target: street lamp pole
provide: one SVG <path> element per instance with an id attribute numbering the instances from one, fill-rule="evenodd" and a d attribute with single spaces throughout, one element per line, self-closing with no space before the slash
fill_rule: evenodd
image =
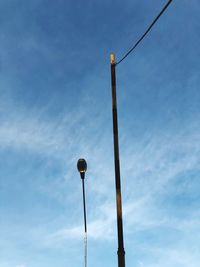
<path id="1" fill-rule="evenodd" d="M 116 86 L 116 74 L 115 70 L 116 66 L 115 60 L 115 56 L 112 52 L 110 56 L 111 71 L 111 75 L 112 95 L 112 105 L 113 125 L 113 129 L 114 151 L 115 173 L 116 195 L 116 200 L 117 216 L 117 220 L 118 242 L 118 267 L 125 267 L 125 254 L 123 236 L 123 229 L 122 208 L 121 192 L 120 171 L 120 165 L 119 152 L 118 131 L 118 126 L 117 107 Z"/>
<path id="2" fill-rule="evenodd" d="M 84 245 L 84 266 L 87 267 L 87 225 L 86 212 L 86 208 L 85 191 L 85 186 L 84 182 L 85 178 L 85 173 L 87 170 L 87 164 L 85 160 L 86 159 L 79 159 L 77 163 L 77 168 L 80 174 L 80 175 L 82 182 L 83 199 L 83 203 L 84 219 L 84 228 L 85 232 Z"/>

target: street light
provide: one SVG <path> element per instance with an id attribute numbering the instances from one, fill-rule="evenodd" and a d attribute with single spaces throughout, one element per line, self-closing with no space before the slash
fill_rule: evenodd
<path id="1" fill-rule="evenodd" d="M 85 261 L 85 267 L 87 266 L 87 226 L 86 209 L 85 192 L 85 183 L 84 185 L 85 177 L 85 173 L 87 170 L 87 164 L 85 160 L 86 159 L 79 159 L 77 163 L 77 168 L 80 174 L 80 175 L 82 182 L 83 197 L 83 201 L 84 217 L 84 223 L 85 237 L 84 241 L 85 245 L 85 253 L 84 257 Z"/>
<path id="2" fill-rule="evenodd" d="M 149 32 L 158 20 L 163 14 L 167 9 L 168 7 L 172 2 L 172 0 L 168 0 L 166 4 L 150 25 L 144 33 L 136 42 L 128 52 L 117 62 L 115 61 L 115 57 L 114 53 L 111 53 L 110 58 L 111 70 L 111 74 L 112 96 L 112 104 L 113 126 L 113 130 L 114 150 L 115 172 L 116 194 L 117 217 L 118 242 L 118 267 L 125 267 L 125 254 L 123 238 L 123 232 L 122 209 L 121 191 L 120 170 L 119 148 L 118 135 L 118 126 L 117 107 L 116 84 L 116 66 L 120 64 L 128 55 L 136 49 L 136 48 Z"/>

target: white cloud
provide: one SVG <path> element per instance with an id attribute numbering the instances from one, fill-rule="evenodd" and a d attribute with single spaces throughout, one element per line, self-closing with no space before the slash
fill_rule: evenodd
<path id="1" fill-rule="evenodd" d="M 171 187 L 170 183 L 175 180 L 179 176 L 191 170 L 199 170 L 200 139 L 198 126 L 188 125 L 187 129 L 181 129 L 177 132 L 170 131 L 166 133 L 160 132 L 160 136 L 150 133 L 139 141 L 131 143 L 129 139 L 121 144 L 121 171 L 123 196 L 124 231 L 127 237 L 144 230 L 146 231 L 160 227 L 174 229 L 181 232 L 187 241 L 186 233 L 190 233 L 194 234 L 200 230 L 200 226 L 198 220 L 199 211 L 188 214 L 191 216 L 184 218 L 172 217 L 163 210 L 160 209 L 160 199 L 166 192 L 170 193 Z M 114 185 L 113 158 L 112 152 L 110 148 L 108 150 L 108 143 L 111 141 L 106 133 L 102 136 L 88 138 L 89 134 L 82 126 L 79 133 L 74 134 L 73 127 L 81 118 L 77 117 L 71 122 L 70 117 L 60 119 L 59 124 L 55 120 L 54 122 L 42 120 L 40 116 L 27 118 L 18 115 L 3 123 L 0 132 L 0 144 L 3 148 L 9 146 L 15 149 L 28 149 L 36 153 L 54 156 L 55 154 L 61 159 L 65 159 L 69 158 L 70 164 L 76 164 L 76 156 L 84 151 L 84 154 L 88 160 L 89 168 L 87 174 L 87 196 L 90 201 L 88 209 L 88 237 L 95 242 L 107 240 L 112 240 L 116 235 L 116 218 Z M 37 243 L 37 246 L 63 246 L 69 239 L 74 241 L 82 239 L 83 235 L 83 225 L 79 219 L 77 223 L 71 226 L 61 226 L 60 229 L 41 229 L 34 232 L 33 242 Z M 159 267 L 166 256 L 169 260 L 162 267 L 172 267 L 176 265 L 195 267 L 196 260 L 196 255 L 190 254 L 185 252 L 186 245 L 180 248 L 177 240 L 177 250 L 167 249 L 167 253 L 165 256 L 160 249 L 152 251 L 161 260 L 152 264 L 147 264 L 143 262 L 138 263 L 139 266 L 152 267 Z M 75 145 L 78 140 L 81 144 L 72 157 L 68 155 L 67 150 L 71 150 Z M 55 193 L 55 185 L 47 189 Z M 94 146 L 98 138 L 98 145 Z M 84 138 L 81 136 L 84 132 Z"/>
<path id="2" fill-rule="evenodd" d="M 122 169 L 123 203 L 124 225 L 124 232 L 131 236 L 137 232 L 154 229 L 161 226 L 181 231 L 183 235 L 189 230 L 194 236 L 200 229 L 197 213 L 190 214 L 190 218 L 183 219 L 169 217 L 164 211 L 160 211 L 160 207 L 158 205 L 160 196 L 170 189 L 169 185 L 171 181 L 175 180 L 178 175 L 183 174 L 188 170 L 199 169 L 199 155 L 198 136 L 194 132 L 187 135 L 176 135 L 173 139 L 169 138 L 155 138 L 146 146 L 141 141 L 134 153 L 135 146 L 123 147 L 123 154 Z M 110 186 L 115 186 L 112 182 L 113 173 L 110 169 L 110 162 L 104 162 L 104 170 L 100 166 L 95 170 L 90 172 L 87 190 L 90 195 L 92 190 L 97 196 L 102 198 L 99 203 L 94 200 L 94 204 L 90 204 L 88 224 L 88 238 L 95 242 L 112 240 L 116 235 L 116 222 L 115 199 L 109 195 Z M 198 256 L 192 251 L 186 252 L 186 246 L 178 249 L 178 245 L 175 241 L 177 248 L 172 249 L 167 248 L 167 252 L 163 253 L 154 249 L 152 253 L 158 260 L 153 263 L 142 262 L 137 266 L 154 267 L 158 267 L 162 265 L 164 267 L 198 267 Z M 68 239 L 79 240 L 83 238 L 83 224 L 78 223 L 72 226 L 63 227 L 59 230 L 46 231 L 46 235 L 40 234 L 39 240 L 43 239 L 42 242 L 38 242 L 38 246 L 65 246 Z M 21 140 L 21 145 L 42 153 L 46 148 L 49 154 L 57 149 L 52 139 L 50 145 L 47 141 L 51 139 L 53 127 L 47 127 L 45 131 L 50 132 L 46 134 L 41 133 L 32 139 L 32 130 L 27 131 L 27 136 L 23 136 Z M 92 154 L 96 156 L 89 163 L 91 167 L 96 165 L 101 159 L 111 155 L 104 155 L 103 149 L 98 149 Z M 60 143 L 58 144 L 61 148 L 63 139 L 57 136 Z M 88 157 L 92 148 L 88 145 L 87 149 Z M 28 140 L 34 140 L 31 147 Z M 25 267 L 25 265 L 20 265 L 17 267 Z M 35 124 L 33 128 L 38 128 Z"/>
<path id="3" fill-rule="evenodd" d="M 186 229 L 190 228 L 190 230 L 199 229 L 199 224 L 197 220 L 197 213 L 192 214 L 184 219 L 176 217 L 172 218 L 165 210 L 160 210 L 160 197 L 171 190 L 170 183 L 175 180 L 178 176 L 183 174 L 189 170 L 199 169 L 199 159 L 200 147 L 197 141 L 199 137 L 196 131 L 186 130 L 175 135 L 161 136 L 159 138 L 153 137 L 146 146 L 143 141 L 135 147 L 126 146 L 123 148 L 124 154 L 123 160 L 125 167 L 122 172 L 122 180 L 124 189 L 123 191 L 124 195 L 123 208 L 125 231 L 129 234 L 144 230 L 153 229 L 157 227 L 165 227 L 184 232 Z M 116 235 L 116 215 L 114 199 L 109 197 L 110 186 L 110 181 L 106 181 L 106 174 L 103 179 L 105 186 L 103 192 L 98 190 L 98 194 L 102 194 L 104 197 L 109 196 L 100 205 L 96 203 L 96 207 L 93 205 L 89 207 L 93 209 L 93 216 L 90 215 L 88 225 L 89 237 L 94 240 L 111 239 Z M 83 224 L 70 227 L 64 228 L 53 234 L 57 241 L 73 238 L 81 238 L 83 231 Z M 104 173 L 110 173 L 109 164 L 104 163 Z M 102 157 L 103 151 L 98 154 L 97 162 Z M 98 175 L 102 172 L 98 170 L 94 175 Z"/>

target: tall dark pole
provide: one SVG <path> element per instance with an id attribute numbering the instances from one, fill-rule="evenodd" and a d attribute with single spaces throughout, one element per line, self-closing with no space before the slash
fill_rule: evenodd
<path id="1" fill-rule="evenodd" d="M 115 172 L 116 195 L 117 219 L 118 242 L 118 267 L 125 267 L 125 254 L 123 236 L 123 229 L 122 208 L 121 192 L 120 171 L 120 165 L 119 152 L 118 131 L 118 126 L 117 107 L 116 86 L 116 79 L 115 66 L 116 68 L 115 59 L 115 55 L 112 53 L 110 56 L 111 69 L 111 73 L 112 95 L 112 104 L 113 124 L 113 128 L 114 150 Z"/>

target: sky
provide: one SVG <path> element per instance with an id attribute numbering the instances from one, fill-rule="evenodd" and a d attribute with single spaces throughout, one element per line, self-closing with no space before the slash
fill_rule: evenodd
<path id="1" fill-rule="evenodd" d="M 84 253 L 83 241 L 84 235 L 81 180 L 76 166 L 78 158 L 86 158 L 88 166 L 86 177 L 86 189 L 88 228 L 88 266 L 99 267 L 106 266 L 113 267 L 117 266 L 117 236 L 113 147 L 110 67 L 109 58 L 112 51 L 118 61 L 142 34 L 167 1 L 161 0 L 148 1 L 140 0 L 100 0 L 75 1 L 69 0 L 48 1 L 44 0 L 0 0 L 0 187 L 0 267 L 83 267 Z M 138 48 L 117 67 L 117 86 L 122 195 L 123 208 L 124 240 L 126 255 L 126 267 L 199 267 L 200 257 L 200 186 L 199 182 L 200 164 L 200 94 L 199 90 L 200 78 L 200 23 L 199 19 L 200 7 L 198 0 L 174 0 L 166 12 Z"/>

